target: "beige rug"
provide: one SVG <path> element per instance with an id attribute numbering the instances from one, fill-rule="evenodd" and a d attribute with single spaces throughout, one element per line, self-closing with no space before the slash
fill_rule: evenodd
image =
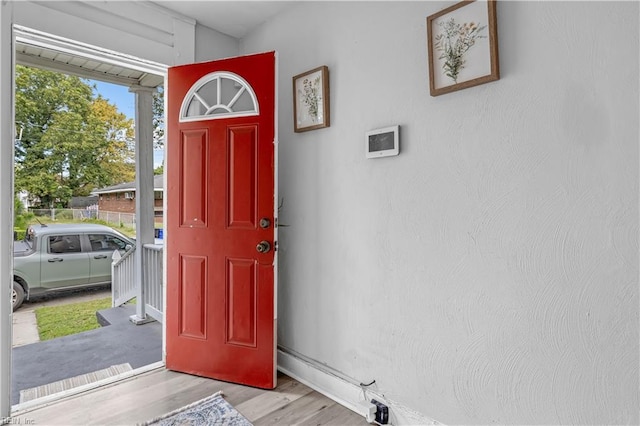
<path id="1" fill-rule="evenodd" d="M 252 424 L 239 412 L 223 398 L 223 391 L 218 391 L 212 395 L 144 423 L 138 426 L 252 426 Z"/>

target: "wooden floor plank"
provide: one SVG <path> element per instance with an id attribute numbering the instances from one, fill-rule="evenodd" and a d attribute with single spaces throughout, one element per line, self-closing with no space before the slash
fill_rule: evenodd
<path id="1" fill-rule="evenodd" d="M 232 392 L 225 392 L 225 399 L 232 405 L 236 407 L 244 402 L 262 394 L 266 391 L 263 389 L 255 388 L 247 386 L 243 386 L 235 385 L 239 387 Z M 283 375 L 279 375 L 277 382 L 277 389 L 281 389 L 279 388 L 292 380 L 290 377 Z"/>
<path id="2" fill-rule="evenodd" d="M 126 424 L 134 424 L 138 421 L 144 421 L 183 406 L 187 400 L 196 401 L 218 390 L 217 382 L 198 377 L 176 373 L 164 370 L 143 374 L 142 376 L 120 382 L 116 385 L 109 386 L 81 394 L 75 397 L 58 402 L 48 407 L 30 412 L 27 418 L 35 419 L 35 424 L 58 425 Z"/>
<path id="3" fill-rule="evenodd" d="M 304 422 L 305 425 L 318 425 L 335 426 L 368 425 L 364 417 L 336 403 L 322 410 Z"/>
<path id="4" fill-rule="evenodd" d="M 114 402 L 121 401 L 119 406 L 124 408 L 119 412 L 115 413 L 113 411 L 103 416 L 103 421 L 108 424 L 122 424 L 123 419 L 130 420 L 132 424 L 144 422 L 163 414 L 173 411 L 191 403 L 207 397 L 220 390 L 227 392 L 230 386 L 238 386 L 189 375 L 180 375 L 181 381 L 177 382 L 171 380 L 172 386 L 168 387 L 163 383 L 149 388 L 145 391 L 150 395 L 138 395 L 134 396 L 125 394 L 118 397 Z"/>
<path id="5" fill-rule="evenodd" d="M 251 422 L 256 426 L 281 425 L 292 425 L 303 424 L 309 419 L 324 409 L 331 405 L 335 404 L 335 402 L 321 394 L 315 392 L 311 392 L 293 401 L 288 404 L 277 409 L 268 414 L 257 419 Z"/>
<path id="6" fill-rule="evenodd" d="M 290 381 L 280 385 L 274 390 L 270 392 L 266 392 L 251 399 L 235 406 L 236 409 L 246 417 L 249 421 L 253 421 L 258 418 L 266 412 L 271 412 L 286 406 L 292 402 L 312 392 L 312 389 L 296 381 Z"/>
<path id="7" fill-rule="evenodd" d="M 278 386 L 273 390 L 265 390 L 174 372 L 164 369 L 159 369 L 52 403 L 46 406 L 31 410 L 11 419 L 14 424 L 59 425 L 73 426 L 78 425 L 133 425 L 153 419 L 222 390 L 225 399 L 256 425 L 276 425 L 303 424 L 326 425 L 368 425 L 363 418 L 288 376 L 282 375 L 278 377 Z"/>
<path id="8" fill-rule="evenodd" d="M 170 412 L 185 405 L 185 401 L 196 401 L 212 394 L 219 390 L 218 384 L 210 382 L 205 379 L 187 375 L 166 375 L 167 380 L 153 384 L 141 389 L 132 388 L 133 392 L 129 392 L 125 389 L 114 388 L 111 392 L 103 394 L 102 398 L 108 398 L 110 404 L 105 404 L 92 410 L 91 415 L 87 420 L 93 424 L 122 424 L 123 419 L 133 422 L 142 422 L 157 417 L 157 413 Z M 119 410 L 113 410 L 114 405 Z"/>

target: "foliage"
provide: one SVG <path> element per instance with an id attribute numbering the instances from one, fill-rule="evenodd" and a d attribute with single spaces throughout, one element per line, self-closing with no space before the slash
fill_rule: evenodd
<path id="1" fill-rule="evenodd" d="M 153 97 L 153 122 L 154 132 L 153 130 L 154 147 L 157 149 L 162 148 L 164 145 L 165 128 L 164 125 L 164 92 L 160 86 L 158 92 L 156 92 Z"/>
<path id="2" fill-rule="evenodd" d="M 133 180 L 134 170 L 132 143 L 133 135 L 133 120 L 127 119 L 117 108 L 99 95 L 94 96 L 93 87 L 78 77 L 16 65 L 16 125 L 20 136 L 15 145 L 15 191 L 25 190 L 29 193 L 32 201 L 38 201 L 44 207 L 64 207 L 73 196 L 86 196 L 95 188 Z"/>
<path id="3" fill-rule="evenodd" d="M 320 87 L 320 77 L 318 77 L 312 80 L 305 78 L 303 81 L 303 94 L 302 98 L 303 102 L 307 107 L 308 113 L 314 122 L 318 120 L 319 114 L 319 104 L 321 100 Z"/>
<path id="4" fill-rule="evenodd" d="M 134 148 L 134 125 L 133 120 L 129 119 L 114 106 L 99 95 L 92 104 L 92 118 L 95 122 L 96 127 L 103 126 L 102 131 L 107 137 L 98 141 L 103 149 L 97 154 L 95 159 L 99 166 L 96 171 L 95 180 L 99 182 L 98 187 L 108 186 L 116 183 L 133 181 L 135 177 Z"/>
<path id="5" fill-rule="evenodd" d="M 446 75 L 456 83 L 460 72 L 464 68 L 465 62 L 463 56 L 475 43 L 478 38 L 487 38 L 479 33 L 487 27 L 485 26 L 480 26 L 474 22 L 461 24 L 456 23 L 453 17 L 447 21 L 438 23 L 443 31 L 435 37 L 435 41 L 434 45 L 437 50 L 442 52 L 438 59 L 444 59 L 444 64 L 442 65 Z"/>
<path id="6" fill-rule="evenodd" d="M 14 215 L 17 216 L 22 214 L 26 211 L 23 204 L 20 200 L 17 195 L 14 195 Z"/>
<path id="7" fill-rule="evenodd" d="M 14 241 L 19 241 L 24 240 L 24 239 L 26 235 L 26 229 L 24 228 L 14 227 L 14 232 L 15 236 Z"/>
<path id="8" fill-rule="evenodd" d="M 26 229 L 27 223 L 34 218 L 34 214 L 26 211 L 23 204 L 20 200 L 17 195 L 14 195 L 14 229 L 18 231 Z"/>
<path id="9" fill-rule="evenodd" d="M 38 308 L 35 312 L 40 340 L 47 340 L 74 334 L 98 328 L 100 325 L 97 320 L 96 313 L 97 311 L 111 307 L 111 297 L 99 299 L 85 302 Z"/>
<path id="10" fill-rule="evenodd" d="M 73 210 L 65 209 L 60 209 L 60 210 L 56 212 L 55 216 L 56 218 L 56 222 L 61 222 L 72 221 L 74 217 L 73 212 Z"/>
<path id="11" fill-rule="evenodd" d="M 164 172 L 164 162 L 163 160 L 163 164 L 159 166 L 154 169 L 154 175 L 162 175 Z"/>

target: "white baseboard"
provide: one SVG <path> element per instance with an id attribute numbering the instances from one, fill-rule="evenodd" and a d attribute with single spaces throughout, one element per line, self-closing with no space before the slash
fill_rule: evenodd
<path id="1" fill-rule="evenodd" d="M 342 405 L 366 418 L 366 413 L 359 403 L 365 400 L 362 388 L 356 384 L 350 382 L 332 372 L 318 363 L 311 360 L 304 359 L 279 349 L 278 354 L 278 369 L 282 372 Z M 398 426 L 403 425 L 440 425 L 442 424 L 423 415 L 392 401 L 386 399 L 383 395 L 367 390 L 367 399 L 375 398 L 389 407 L 389 424 Z"/>

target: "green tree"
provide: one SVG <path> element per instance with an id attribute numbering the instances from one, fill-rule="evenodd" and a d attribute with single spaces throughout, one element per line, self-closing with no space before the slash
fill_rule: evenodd
<path id="1" fill-rule="evenodd" d="M 42 70 L 25 67 L 17 65 L 16 70 L 16 125 L 20 130 L 21 135 L 15 146 L 15 157 L 16 167 L 15 176 L 16 192 L 23 189 L 29 192 L 32 197 L 36 197 L 47 206 L 55 201 L 55 193 L 62 184 L 59 180 L 62 171 L 54 167 L 54 159 L 60 157 L 60 150 L 50 151 L 51 140 L 47 141 L 45 135 L 67 131 L 57 120 L 70 120 L 78 116 L 87 116 L 92 97 L 92 89 L 78 78 Z"/>
<path id="2" fill-rule="evenodd" d="M 94 96 L 93 87 L 78 77 L 17 65 L 16 70 L 16 125 L 21 136 L 16 142 L 15 157 L 15 191 L 25 190 L 43 206 L 65 206 L 72 196 L 88 195 L 93 189 L 133 179 L 134 157 L 132 147 L 133 123 L 113 105 L 100 96 Z"/>
<path id="3" fill-rule="evenodd" d="M 96 188 L 107 186 L 117 183 L 133 181 L 135 177 L 134 126 L 133 120 L 129 119 L 112 104 L 99 95 L 92 104 L 91 121 L 94 127 L 99 130 L 96 134 L 100 136 L 94 141 L 94 145 L 103 148 L 95 153 L 95 160 L 99 167 L 91 169 L 90 182 L 94 183 Z"/>
<path id="4" fill-rule="evenodd" d="M 153 100 L 153 110 L 154 144 L 155 148 L 162 148 L 164 145 L 165 125 L 164 116 L 164 92 L 162 87 L 158 87 L 158 91 L 154 93 Z"/>
<path id="5" fill-rule="evenodd" d="M 154 93 L 153 100 L 153 122 L 154 130 L 153 134 L 154 140 L 154 149 L 160 149 L 164 148 L 165 134 L 164 98 L 164 92 L 162 87 L 158 87 L 158 92 Z M 162 175 L 164 172 L 164 159 L 162 164 L 154 169 L 154 175 Z"/>

